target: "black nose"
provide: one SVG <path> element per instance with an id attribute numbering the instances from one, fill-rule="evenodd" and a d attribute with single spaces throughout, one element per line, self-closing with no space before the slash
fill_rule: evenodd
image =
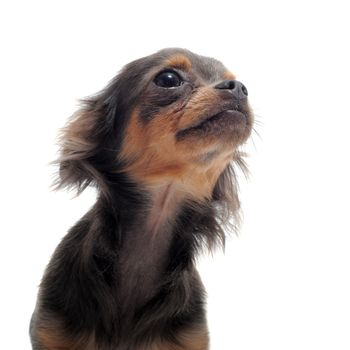
<path id="1" fill-rule="evenodd" d="M 216 89 L 223 89 L 230 90 L 235 98 L 240 99 L 244 99 L 248 96 L 248 92 L 245 86 L 240 82 L 236 80 L 224 80 L 215 86 Z"/>

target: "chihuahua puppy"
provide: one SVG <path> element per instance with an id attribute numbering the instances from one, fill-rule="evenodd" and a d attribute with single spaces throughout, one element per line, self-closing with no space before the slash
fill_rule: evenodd
<path id="1" fill-rule="evenodd" d="M 95 185 L 98 191 L 96 204 L 68 231 L 54 253 L 41 282 L 37 303 L 31 322 L 30 331 L 33 349 L 38 350 L 208 350 L 209 340 L 205 311 L 205 291 L 195 266 L 195 259 L 202 248 L 213 248 L 224 244 L 226 225 L 232 216 L 237 219 L 239 204 L 233 168 L 234 164 L 244 165 L 239 147 L 250 137 L 253 123 L 253 115 L 248 104 L 246 87 L 217 60 L 201 56 L 184 49 L 164 49 L 154 54 L 129 63 L 101 92 L 83 101 L 82 107 L 62 130 L 57 188 L 75 188 L 80 194 L 88 185 Z"/>

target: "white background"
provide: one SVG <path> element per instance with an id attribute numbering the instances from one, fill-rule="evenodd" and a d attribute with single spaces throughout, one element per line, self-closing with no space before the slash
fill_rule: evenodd
<path id="1" fill-rule="evenodd" d="M 199 267 L 208 291 L 208 314 L 213 350 L 350 349 L 350 299 L 349 150 L 349 86 L 350 82 L 349 13 L 345 1 L 211 1 L 150 1 L 128 2 L 84 1 L 3 1 L 0 6 L 1 63 L 0 67 L 1 101 L 0 147 L 1 181 L 1 267 L 0 328 L 2 349 L 30 349 L 27 329 L 42 272 L 53 250 L 67 230 L 94 202 L 94 194 L 92 190 L 73 200 L 71 194 L 50 192 L 49 187 L 54 169 L 47 164 L 56 157 L 55 138 L 58 130 L 77 107 L 77 99 L 100 90 L 125 63 L 165 47 L 184 47 L 201 54 L 216 57 L 235 73 L 246 86 L 259 123 L 256 127 L 260 137 L 255 134 L 247 146 L 251 175 L 249 180 L 241 179 L 241 196 L 245 220 L 239 236 L 229 239 L 226 253 L 204 258 Z"/>

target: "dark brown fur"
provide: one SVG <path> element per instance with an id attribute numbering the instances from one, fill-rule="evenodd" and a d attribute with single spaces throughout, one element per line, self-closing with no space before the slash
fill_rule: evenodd
<path id="1" fill-rule="evenodd" d="M 77 189 L 78 194 L 90 185 L 96 186 L 99 192 L 97 201 L 88 213 L 69 231 L 55 251 L 42 280 L 30 330 L 34 350 L 207 350 L 209 342 L 205 313 L 205 291 L 195 267 L 195 257 L 203 247 L 212 248 L 223 245 L 225 240 L 224 227 L 228 228 L 228 221 L 232 216 L 237 224 L 239 204 L 233 165 L 244 166 L 239 148 L 250 135 L 253 119 L 245 96 L 235 95 L 233 88 L 221 88 L 220 82 L 231 79 L 232 86 L 238 86 L 233 75 L 218 61 L 180 49 L 167 49 L 128 64 L 100 93 L 85 100 L 81 109 L 72 118 L 61 133 L 61 155 L 57 162 L 60 171 L 55 187 Z M 161 71 L 170 71 L 181 76 L 181 85 L 168 88 L 157 85 L 155 78 Z"/>

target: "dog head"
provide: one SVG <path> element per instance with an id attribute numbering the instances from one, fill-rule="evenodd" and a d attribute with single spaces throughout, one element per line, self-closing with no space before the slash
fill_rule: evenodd
<path id="1" fill-rule="evenodd" d="M 253 119 L 247 100 L 248 91 L 218 60 L 197 55 L 184 49 L 165 49 L 154 54 L 134 61 L 125 66 L 102 92 L 85 100 L 82 109 L 75 114 L 63 130 L 61 141 L 60 174 L 58 186 L 77 187 L 80 191 L 94 181 L 103 192 L 108 192 L 108 184 L 116 181 L 116 174 L 125 173 L 133 181 L 144 186 L 156 186 L 163 183 L 176 182 L 182 190 L 199 199 L 208 198 L 212 195 L 214 187 L 220 187 L 219 179 L 232 160 L 239 160 L 238 147 L 246 141 L 252 131 Z"/>

